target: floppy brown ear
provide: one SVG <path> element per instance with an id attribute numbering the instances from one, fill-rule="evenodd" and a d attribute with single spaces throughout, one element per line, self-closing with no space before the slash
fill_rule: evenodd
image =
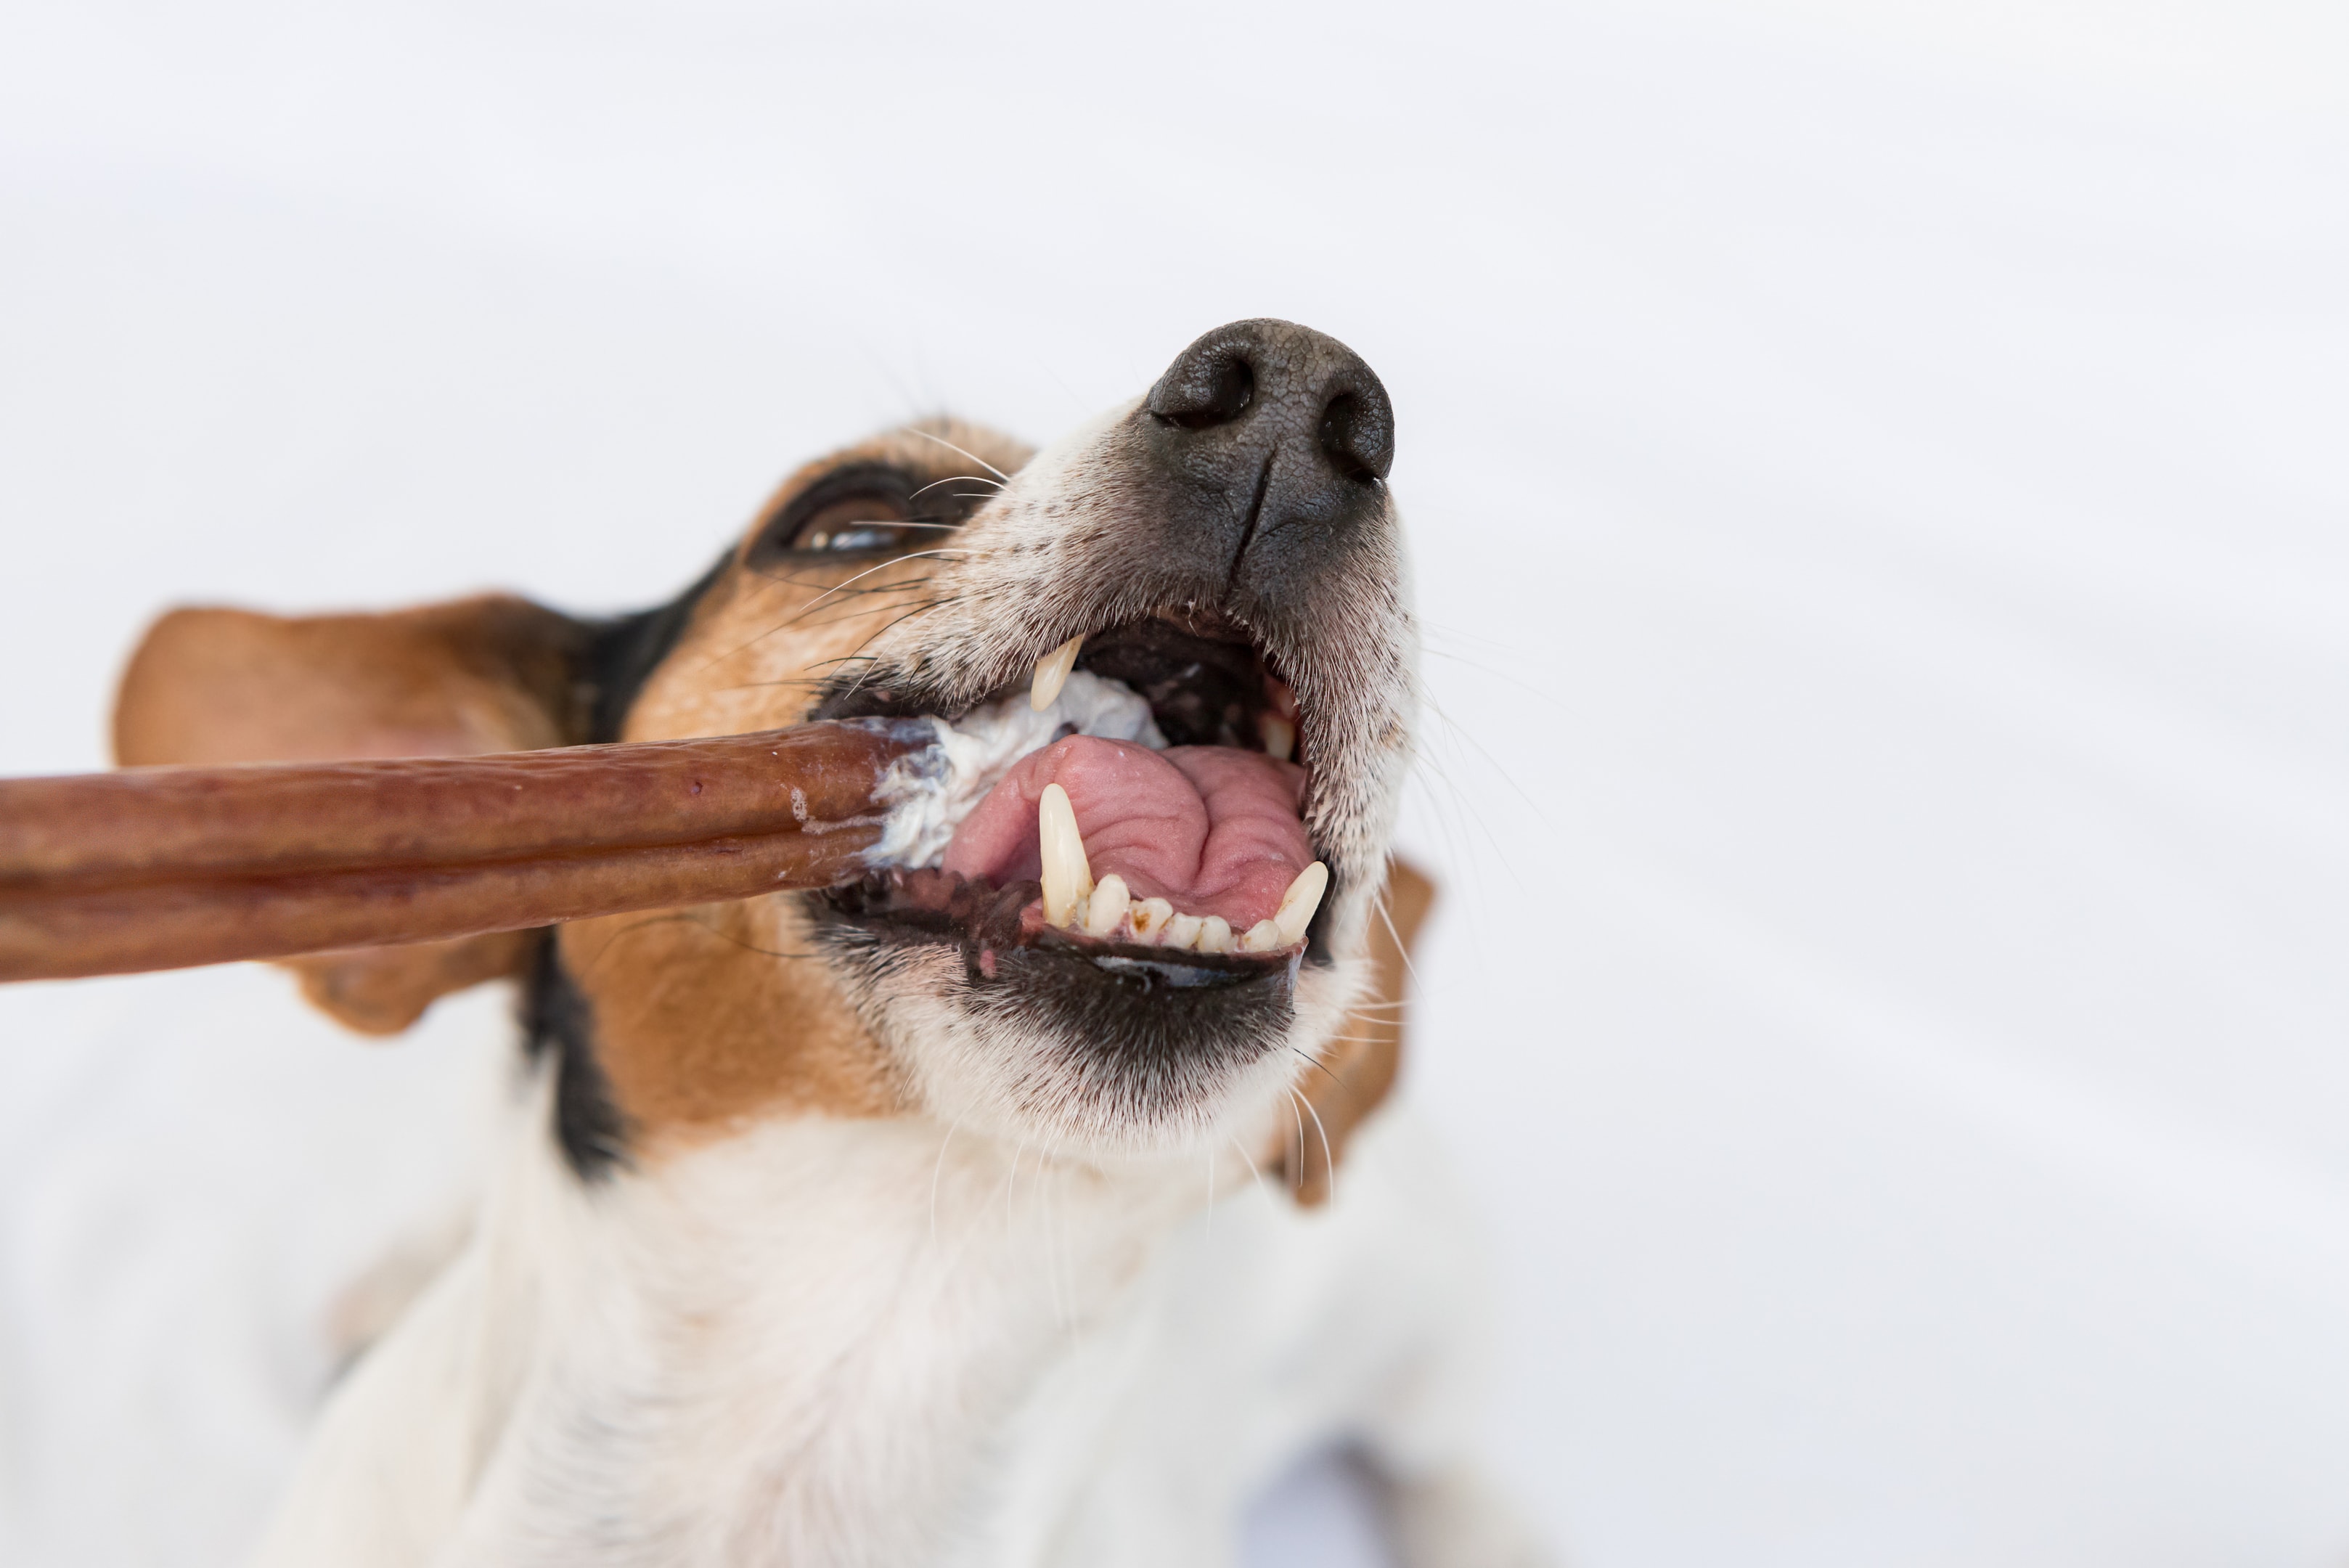
<path id="1" fill-rule="evenodd" d="M 130 658 L 118 695 L 112 732 L 117 763 L 125 766 L 485 753 L 574 743 L 585 739 L 587 697 L 579 677 L 591 630 L 582 623 L 514 597 L 487 596 L 390 613 L 284 618 L 227 608 L 180 608 L 158 620 Z M 514 932 L 463 940 L 340 952 L 289 961 L 309 1001 L 354 1030 L 384 1035 L 406 1029 L 440 995 L 518 971 L 531 950 L 534 933 Z"/>
<path id="2" fill-rule="evenodd" d="M 1386 918 L 1372 920 L 1370 950 L 1374 971 L 1371 996 L 1362 1011 L 1349 1015 L 1320 1071 L 1309 1072 L 1297 1087 L 1311 1108 L 1300 1130 L 1291 1128 L 1270 1160 L 1300 1206 L 1314 1207 L 1330 1199 L 1333 1171 L 1355 1129 L 1383 1102 L 1397 1077 L 1403 1039 L 1403 1006 L 1410 982 L 1409 950 L 1436 898 L 1434 885 L 1424 874 L 1400 859 L 1391 862 L 1384 900 Z"/>

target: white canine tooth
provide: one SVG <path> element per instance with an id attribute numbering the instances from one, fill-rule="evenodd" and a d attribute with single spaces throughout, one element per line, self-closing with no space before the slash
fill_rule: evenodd
<path id="1" fill-rule="evenodd" d="M 1278 929 L 1281 947 L 1288 947 L 1302 940 L 1326 890 L 1330 875 L 1326 864 L 1317 860 L 1299 874 L 1284 894 L 1273 919 Z"/>
<path id="2" fill-rule="evenodd" d="M 1080 902 L 1093 890 L 1093 883 L 1071 805 L 1062 786 L 1056 784 L 1047 785 L 1040 800 L 1040 851 L 1044 911 L 1048 923 L 1066 929 L 1078 916 Z"/>
<path id="3" fill-rule="evenodd" d="M 1241 950 L 1250 952 L 1270 951 L 1287 945 L 1280 934 L 1279 928 L 1269 919 L 1257 921 L 1241 939 L 1239 944 Z"/>
<path id="4" fill-rule="evenodd" d="M 1163 898 L 1151 898 L 1133 903 L 1130 912 L 1134 935 L 1137 940 L 1147 943 L 1157 940 L 1160 930 L 1169 923 L 1174 914 L 1171 903 Z"/>
<path id="5" fill-rule="evenodd" d="M 1292 721 L 1271 712 L 1265 712 L 1258 716 L 1258 728 L 1265 752 L 1276 760 L 1285 762 L 1291 760 L 1294 754 L 1296 739 L 1296 726 Z"/>
<path id="6" fill-rule="evenodd" d="M 1040 711 L 1050 707 L 1061 692 L 1072 669 L 1085 638 L 1081 635 L 1059 646 L 1037 660 L 1030 697 L 1031 709 Z"/>
<path id="7" fill-rule="evenodd" d="M 1188 950 L 1195 946 L 1204 923 L 1201 918 L 1194 915 L 1176 913 L 1169 916 L 1160 939 L 1161 944 L 1173 948 Z"/>
<path id="8" fill-rule="evenodd" d="M 1218 953 L 1231 951 L 1234 946 L 1233 934 L 1227 922 L 1221 916 L 1208 916 L 1203 920 L 1196 942 L 1197 951 Z"/>
<path id="9" fill-rule="evenodd" d="M 1108 937 L 1126 918 L 1130 903 L 1130 893 L 1122 877 L 1112 873 L 1102 878 L 1092 893 L 1086 912 L 1082 918 L 1082 928 L 1086 934 L 1095 937 Z"/>

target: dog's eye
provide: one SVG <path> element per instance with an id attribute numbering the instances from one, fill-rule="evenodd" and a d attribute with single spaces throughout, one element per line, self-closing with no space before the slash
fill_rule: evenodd
<path id="1" fill-rule="evenodd" d="M 811 553 L 874 553 L 913 548 L 919 535 L 928 531 L 916 525 L 905 503 L 893 495 L 869 493 L 843 497 L 822 505 L 798 524 L 785 547 Z"/>
<path id="2" fill-rule="evenodd" d="M 922 476 L 891 463 L 867 462 L 842 465 L 793 493 L 767 516 L 748 553 L 750 564 L 776 563 L 911 553 L 929 547 L 963 521 L 968 511 L 947 492 L 957 487 L 924 486 Z"/>

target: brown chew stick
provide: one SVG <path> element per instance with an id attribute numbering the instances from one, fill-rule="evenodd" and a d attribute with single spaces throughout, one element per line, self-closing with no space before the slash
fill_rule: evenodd
<path id="1" fill-rule="evenodd" d="M 580 747 L 484 756 L 140 770 L 81 777 L 0 780 L 0 981 L 115 973 L 479 935 L 593 916 L 734 899 L 772 890 L 827 887 L 859 877 L 881 824 L 871 792 L 892 763 L 928 740 L 928 727 L 863 721 L 705 740 Z"/>

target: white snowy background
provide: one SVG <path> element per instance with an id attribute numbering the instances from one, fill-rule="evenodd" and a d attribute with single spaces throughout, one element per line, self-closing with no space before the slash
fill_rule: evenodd
<path id="1" fill-rule="evenodd" d="M 838 441 L 942 406 L 1041 439 L 1145 385 L 1193 335 L 1243 315 L 1302 319 L 1360 349 L 1391 388 L 1437 710 L 1407 837 L 1444 874 L 1407 1091 L 1443 1126 L 1486 1216 L 1499 1300 L 1492 1453 L 1571 1562 L 1586 1565 L 2349 1563 L 2349 12 L 2236 0 L 1758 0 L 1753 5 L 796 8 L 746 1 L 0 1 L 0 773 L 93 768 L 118 660 L 157 608 L 191 598 L 289 608 L 397 605 L 498 585 L 583 610 L 653 603 L 694 576 L 785 468 Z M 229 1562 L 268 1503 L 326 1371 L 316 1323 L 336 1285 L 480 1151 L 479 1087 L 503 1067 L 503 1001 L 474 994 L 388 1048 L 340 1035 L 252 968 L 0 991 L 0 1561 L 24 1565 Z M 1371 1560 L 1326 1468 L 1289 1484 L 1250 1527 L 1256 1563 Z"/>

